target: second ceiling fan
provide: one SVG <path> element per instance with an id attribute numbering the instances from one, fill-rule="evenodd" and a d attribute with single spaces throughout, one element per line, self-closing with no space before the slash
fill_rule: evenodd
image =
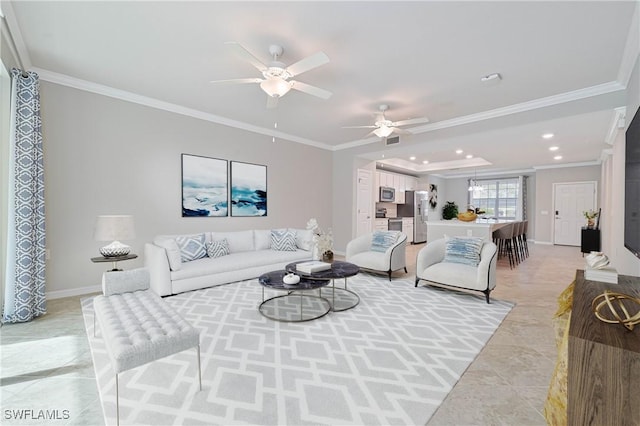
<path id="1" fill-rule="evenodd" d="M 277 106 L 278 99 L 283 96 L 291 89 L 297 90 L 323 99 L 331 97 L 332 93 L 323 89 L 298 81 L 289 79 L 329 62 L 328 56 L 322 52 L 317 53 L 288 66 L 278 60 L 284 51 L 282 46 L 272 45 L 268 48 L 273 60 L 266 65 L 240 44 L 236 42 L 228 42 L 226 43 L 230 47 L 241 57 L 250 63 L 262 73 L 263 78 L 246 78 L 210 81 L 213 83 L 259 83 L 262 90 L 268 95 L 267 108 L 273 108 Z"/>
<path id="2" fill-rule="evenodd" d="M 411 134 L 410 131 L 400 128 L 400 126 L 425 123 L 429 122 L 429 119 L 424 117 L 397 121 L 393 122 L 386 118 L 386 113 L 389 109 L 388 104 L 381 104 L 379 107 L 379 112 L 375 122 L 373 125 L 361 126 L 346 126 L 342 128 L 370 128 L 374 129 L 367 136 L 374 134 L 380 138 L 387 137 L 393 133 L 404 134 Z"/>

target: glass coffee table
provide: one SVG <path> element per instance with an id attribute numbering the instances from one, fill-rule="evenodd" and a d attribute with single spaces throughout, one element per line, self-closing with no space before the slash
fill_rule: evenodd
<path id="1" fill-rule="evenodd" d="M 296 284 L 285 284 L 283 278 L 288 271 L 280 270 L 266 273 L 260 276 L 258 280 L 262 287 L 262 302 L 259 306 L 259 312 L 265 317 L 276 321 L 289 322 L 302 322 L 317 319 L 322 317 L 331 311 L 331 305 L 328 299 L 322 296 L 322 288 L 329 284 L 330 279 L 316 279 L 312 277 L 301 277 L 300 282 Z M 287 293 L 265 299 L 265 288 L 282 291 Z M 317 294 L 311 294 L 317 290 Z"/>
<path id="2" fill-rule="evenodd" d="M 331 264 L 331 269 L 307 274 L 297 271 L 296 265 L 304 261 L 290 263 L 284 267 L 286 271 L 295 273 L 305 278 L 331 280 L 331 311 L 338 312 L 347 310 L 353 308 L 359 304 L 360 300 L 359 296 L 354 291 L 347 289 L 347 278 L 357 275 L 361 269 L 357 265 L 343 261 L 333 261 Z M 344 279 L 344 287 L 336 287 L 335 282 L 336 279 Z M 336 295 L 336 290 L 339 293 Z"/>

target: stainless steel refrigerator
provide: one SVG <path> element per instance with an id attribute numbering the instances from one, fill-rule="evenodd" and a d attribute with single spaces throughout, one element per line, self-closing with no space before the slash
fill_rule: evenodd
<path id="1" fill-rule="evenodd" d="M 427 230 L 428 202 L 428 191 L 405 191 L 405 204 L 398 204 L 397 209 L 397 216 L 402 217 L 413 217 L 413 241 L 415 244 L 426 242 L 427 238 Z"/>

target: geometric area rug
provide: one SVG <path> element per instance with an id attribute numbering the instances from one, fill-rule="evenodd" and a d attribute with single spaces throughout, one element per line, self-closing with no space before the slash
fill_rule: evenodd
<path id="1" fill-rule="evenodd" d="M 165 298 L 184 318 L 200 331 L 202 382 L 202 391 L 198 392 L 196 352 L 191 349 L 121 373 L 119 379 L 120 425 L 217 425 L 240 424 L 278 425 L 355 425 L 425 424 L 490 338 L 514 305 L 494 299 L 487 305 L 484 295 L 459 292 L 421 285 L 416 289 L 412 279 L 395 279 L 391 282 L 385 277 L 361 273 L 348 280 L 348 288 L 359 295 L 361 301 L 354 309 L 330 313 L 316 320 L 299 323 L 278 322 L 266 318 L 256 310 L 262 299 L 262 288 L 256 279 L 185 293 Z M 94 338 L 92 297 L 81 302 L 106 424 L 116 424 L 115 381 L 100 332 Z"/>

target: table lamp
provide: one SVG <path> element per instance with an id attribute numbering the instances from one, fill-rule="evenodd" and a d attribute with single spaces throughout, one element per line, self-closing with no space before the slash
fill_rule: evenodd
<path id="1" fill-rule="evenodd" d="M 118 240 L 130 240 L 135 238 L 133 216 L 129 215 L 102 215 L 97 217 L 94 233 L 94 239 L 97 241 L 113 241 L 109 244 L 99 249 L 100 253 L 105 257 L 114 257 L 128 255 L 131 249 L 128 245 L 123 244 Z"/>

